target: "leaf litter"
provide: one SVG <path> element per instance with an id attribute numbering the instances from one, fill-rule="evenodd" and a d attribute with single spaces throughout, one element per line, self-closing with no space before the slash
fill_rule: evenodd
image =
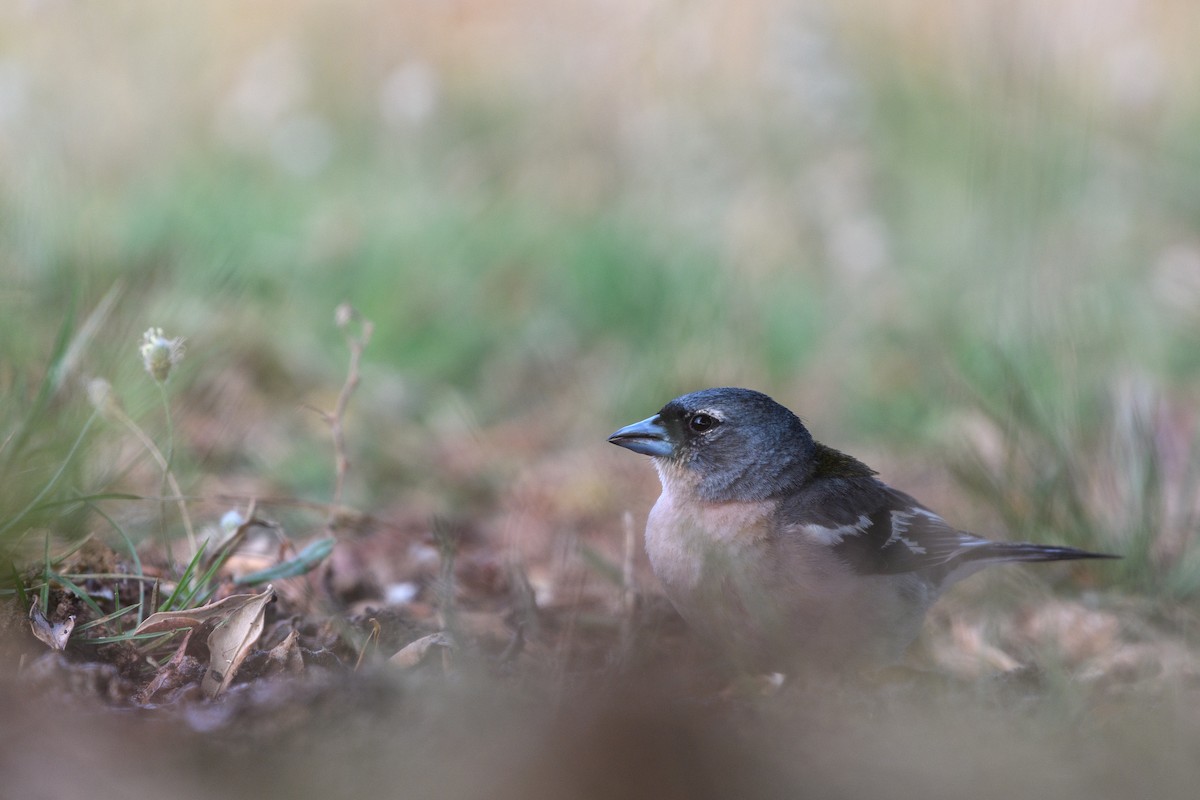
<path id="1" fill-rule="evenodd" d="M 55 623 L 49 622 L 38 606 L 39 599 L 35 596 L 29 609 L 29 619 L 32 632 L 41 641 L 54 650 L 60 651 L 64 650 L 75 625 L 75 615 L 70 615 L 65 619 Z"/>
<path id="2" fill-rule="evenodd" d="M 305 797 L 359 796 L 348 790 L 374 780 L 416 791 L 424 774 L 440 796 L 630 796 L 612 776 L 627 773 L 694 789 L 664 796 L 756 796 L 757 781 L 778 777 L 772 760 L 796 766 L 788 786 L 823 787 L 840 796 L 886 795 L 894 787 L 878 764 L 926 764 L 940 789 L 921 796 L 992 795 L 962 767 L 979 753 L 962 745 L 979 734 L 1020 766 L 1007 772 L 1009 784 L 1031 775 L 1052 788 L 1049 751 L 1013 717 L 990 735 L 991 709 L 1063 708 L 1061 723 L 1040 711 L 1042 728 L 1063 734 L 1133 716 L 1173 693 L 1194 700 L 1200 692 L 1200 666 L 1187 632 L 1200 629 L 1194 612 L 1176 608 L 1172 616 L 1095 592 L 1082 602 L 1037 595 L 998 623 L 964 598 L 947 597 L 932 612 L 913 662 L 927 672 L 867 687 L 805 686 L 802 681 L 737 688 L 654 587 L 626 508 L 648 506 L 647 482 L 589 455 L 519 453 L 523 480 L 500 488 L 472 477 L 492 459 L 512 467 L 513 430 L 470 430 L 428 460 L 446 465 L 437 479 L 483 496 L 449 517 L 409 498 L 372 516 L 335 504 L 309 544 L 294 551 L 280 525 L 257 518 L 253 501 L 232 534 L 180 576 L 154 546 L 129 558 L 91 540 L 45 589 L 49 619 L 37 605 L 0 597 L 0 646 L 14 673 L 0 682 L 0 706 L 11 709 L 14 730 L 35 731 L 60 715 L 91 744 L 117 719 L 158 720 L 172 735 L 140 745 L 165 760 L 163 743 L 186 741 L 206 774 L 213 751 L 223 766 L 246 770 L 250 796 Z M 194 606 L 153 613 L 136 626 L 129 622 L 132 599 L 145 595 L 147 611 L 167 597 Z M 565 773 L 597 789 L 591 794 L 540 791 Z M 278 553 L 249 559 L 258 527 L 273 530 Z M 457 792 L 476 772 L 455 767 L 461 752 L 475 765 L 488 792 Z M 1200 724 L 1187 716 L 1170 718 L 1169 734 L 1189 733 Z M 348 461 L 338 432 L 339 487 Z M 256 595 L 236 592 L 267 580 L 272 585 Z M 338 733 L 347 731 L 344 758 L 337 758 Z M 1117 746 L 1144 738 L 1117 732 Z M 790 745 L 822 756 L 795 758 Z M 928 673 L 947 676 L 930 691 Z M 509 793 L 492 791 L 495 774 Z M 941 751 L 962 756 L 931 761 Z M 745 762 L 758 770 L 744 780 Z"/>

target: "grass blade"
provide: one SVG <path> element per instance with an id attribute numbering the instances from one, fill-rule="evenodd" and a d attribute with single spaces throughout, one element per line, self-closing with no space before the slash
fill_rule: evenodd
<path id="1" fill-rule="evenodd" d="M 158 611 L 169 611 L 176 607 L 182 597 L 189 591 L 187 588 L 208 544 L 207 540 L 199 546 L 199 547 L 171 593 Z"/>
<path id="2" fill-rule="evenodd" d="M 51 573 L 51 579 L 57 581 L 70 591 L 77 596 L 95 612 L 99 616 L 104 616 L 105 613 L 90 595 L 74 582 L 62 575 L 57 573 Z"/>
<path id="3" fill-rule="evenodd" d="M 19 512 L 0 527 L 0 538 L 38 507 L 45 495 L 50 492 L 61 478 L 98 416 L 98 412 L 94 411 L 90 416 L 75 440 L 66 456 L 53 476 L 31 501 Z"/>
<path id="4" fill-rule="evenodd" d="M 145 612 L 145 583 L 144 570 L 136 548 L 131 539 L 122 527 L 115 522 L 109 515 L 89 499 L 88 506 L 106 520 L 122 539 L 129 553 L 139 581 L 137 625 L 142 622 Z"/>
<path id="5" fill-rule="evenodd" d="M 137 607 L 130 605 L 104 616 L 76 626 L 75 631 L 87 630 L 107 623 L 126 615 Z"/>
<path id="6" fill-rule="evenodd" d="M 310 543 L 293 558 L 274 566 L 238 577 L 234 582 L 239 585 L 251 585 L 303 575 L 315 568 L 331 553 L 336 542 L 335 538 L 330 537 Z"/>

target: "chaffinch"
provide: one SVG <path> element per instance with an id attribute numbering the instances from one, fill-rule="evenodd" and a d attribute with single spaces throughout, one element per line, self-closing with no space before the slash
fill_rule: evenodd
<path id="1" fill-rule="evenodd" d="M 1068 547 L 992 541 L 958 529 L 910 496 L 883 483 L 873 470 L 855 458 L 815 441 L 799 417 L 764 394 L 741 388 L 713 388 L 684 395 L 667 403 L 656 415 L 612 433 L 609 442 L 653 458 L 663 489 L 647 520 L 645 542 L 651 565 L 676 609 L 701 636 L 720 645 L 746 669 L 775 670 L 799 664 L 837 668 L 883 666 L 898 659 L 918 635 L 926 611 L 948 586 L 993 563 L 1117 557 Z"/>

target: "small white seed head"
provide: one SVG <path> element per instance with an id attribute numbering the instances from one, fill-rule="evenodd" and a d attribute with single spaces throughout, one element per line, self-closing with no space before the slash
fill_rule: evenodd
<path id="1" fill-rule="evenodd" d="M 140 351 L 145 369 L 156 382 L 164 383 L 170 375 L 171 370 L 182 358 L 184 354 L 184 341 L 181 337 L 173 338 L 166 338 L 161 328 L 150 328 L 144 333 L 140 347 Z"/>
<path id="2" fill-rule="evenodd" d="M 245 521 L 241 513 L 236 510 L 229 510 L 221 517 L 220 526 L 227 535 L 236 531 Z"/>

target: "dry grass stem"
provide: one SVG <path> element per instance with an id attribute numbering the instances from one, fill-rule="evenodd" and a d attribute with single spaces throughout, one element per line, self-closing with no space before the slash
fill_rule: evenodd
<path id="1" fill-rule="evenodd" d="M 370 320 L 362 319 L 358 312 L 346 303 L 337 308 L 336 317 L 339 326 L 344 332 L 350 351 L 350 359 L 346 379 L 340 391 L 333 411 L 321 414 L 330 427 L 334 447 L 335 463 L 335 482 L 331 507 L 326 525 L 331 531 L 335 529 L 343 494 L 346 476 L 350 465 L 345 441 L 344 422 L 348 404 L 360 380 L 360 370 L 362 355 L 373 333 L 374 325 Z M 357 337 L 346 330 L 351 319 L 361 319 L 361 328 Z"/>

